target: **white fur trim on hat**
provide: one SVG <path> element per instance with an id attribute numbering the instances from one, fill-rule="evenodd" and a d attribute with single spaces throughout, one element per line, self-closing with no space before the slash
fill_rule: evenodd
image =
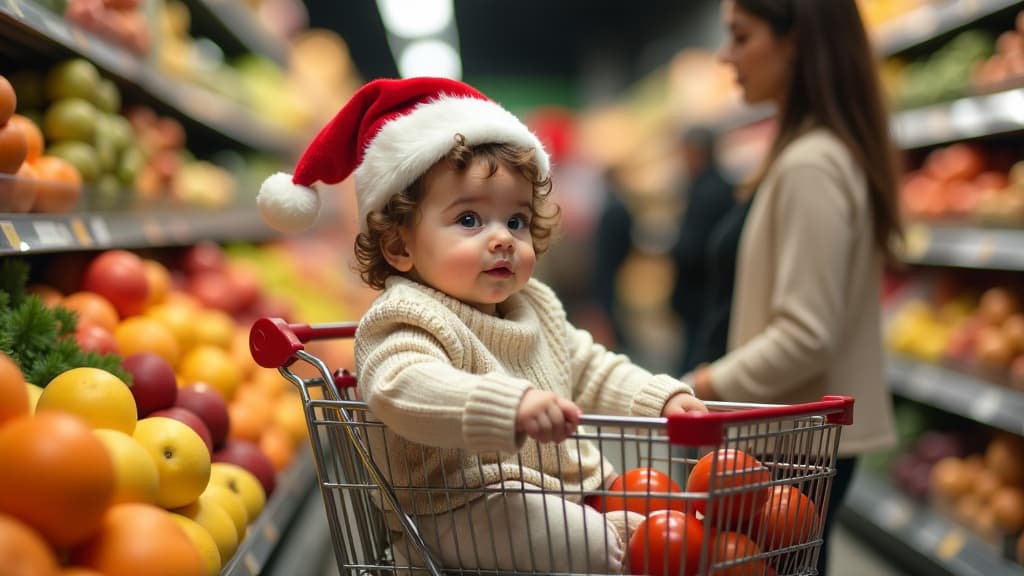
<path id="1" fill-rule="evenodd" d="M 256 201 L 261 214 L 270 227 L 282 232 L 290 233 L 303 231 L 311 227 L 317 218 L 320 207 L 320 199 L 318 193 L 311 188 L 294 183 L 290 174 L 279 172 L 267 178 L 261 186 Z"/>
<path id="2" fill-rule="evenodd" d="M 419 105 L 409 112 L 386 123 L 367 146 L 363 160 L 355 171 L 360 223 L 365 223 L 367 214 L 383 208 L 392 196 L 405 189 L 426 172 L 455 146 L 455 134 L 461 134 L 469 145 L 489 143 L 507 143 L 535 149 L 537 163 L 543 178 L 550 170 L 549 158 L 538 138 L 514 115 L 493 101 L 443 95 L 437 99 Z"/>

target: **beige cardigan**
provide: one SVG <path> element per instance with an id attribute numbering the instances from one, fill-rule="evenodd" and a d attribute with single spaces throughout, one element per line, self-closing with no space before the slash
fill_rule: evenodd
<path id="1" fill-rule="evenodd" d="M 874 242 L 866 178 L 841 141 L 825 129 L 813 129 L 798 138 L 782 152 L 756 193 L 740 240 L 729 337 L 730 353 L 710 366 L 711 387 L 723 400 L 790 403 L 820 400 L 825 395 L 847 395 L 855 397 L 854 424 L 843 430 L 839 454 L 850 455 L 891 446 L 895 441 L 891 396 L 887 385 L 881 340 L 881 288 L 883 257 Z"/>

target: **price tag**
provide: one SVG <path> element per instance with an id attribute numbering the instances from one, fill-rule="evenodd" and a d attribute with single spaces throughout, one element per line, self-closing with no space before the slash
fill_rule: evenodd
<path id="1" fill-rule="evenodd" d="M 888 497 L 890 498 L 884 498 L 880 506 L 876 510 L 878 523 L 882 526 L 891 531 L 899 530 L 905 527 L 911 522 L 913 514 L 911 507 L 903 498 Z"/>
<path id="2" fill-rule="evenodd" d="M 39 244 L 44 247 L 67 247 L 74 245 L 74 238 L 69 228 L 63 222 L 49 221 L 35 221 L 33 227 Z"/>
<path id="3" fill-rule="evenodd" d="M 87 247 L 91 247 L 93 244 L 93 239 L 83 221 L 79 218 L 73 217 L 70 221 L 72 231 L 80 246 Z"/>
<path id="4" fill-rule="evenodd" d="M 958 529 L 953 529 L 942 538 L 936 548 L 936 554 L 942 561 L 949 561 L 958 555 L 964 549 L 966 542 L 966 538 L 963 532 Z"/>
<path id="5" fill-rule="evenodd" d="M 142 221 L 142 228 L 143 234 L 149 243 L 155 245 L 159 245 L 163 243 L 165 238 L 164 232 L 158 221 L 151 217 L 145 217 Z"/>
<path id="6" fill-rule="evenodd" d="M 88 36 L 76 27 L 71 27 L 71 37 L 78 49 L 82 51 L 89 51 L 91 47 Z"/>
<path id="7" fill-rule="evenodd" d="M 996 249 L 996 245 L 991 236 L 985 235 L 979 238 L 976 244 L 976 249 L 975 258 L 978 264 L 986 264 L 992 261 Z"/>
<path id="8" fill-rule="evenodd" d="M 110 245 L 111 241 L 111 236 L 106 221 L 100 217 L 93 217 L 90 221 L 90 227 L 92 231 L 92 235 L 98 244 L 103 245 Z"/>
<path id="9" fill-rule="evenodd" d="M 18 18 L 23 19 L 25 18 L 20 6 L 16 0 L 6 0 L 6 3 L 9 8 Z"/>
<path id="10" fill-rule="evenodd" d="M 904 252 L 906 260 L 920 260 L 927 252 L 931 243 L 931 234 L 929 228 L 920 224 L 912 224 L 906 229 Z"/>
<path id="11" fill-rule="evenodd" d="M 22 243 L 19 235 L 12 222 L 8 221 L 0 222 L 0 230 L 12 249 L 20 252 Z"/>
<path id="12" fill-rule="evenodd" d="M 969 414 L 972 419 L 981 422 L 988 422 L 1000 411 L 1002 403 L 1002 398 L 1000 394 L 994 390 L 988 389 L 983 392 L 974 399 L 969 408 Z"/>
<path id="13" fill-rule="evenodd" d="M 244 556 L 243 561 L 247 570 L 249 574 L 255 576 L 260 573 L 260 563 L 252 553 L 249 552 Z"/>
<path id="14" fill-rule="evenodd" d="M 279 541 L 280 537 L 280 533 L 278 529 L 272 524 L 268 522 L 263 525 L 262 532 L 264 540 L 272 545 L 274 545 Z"/>

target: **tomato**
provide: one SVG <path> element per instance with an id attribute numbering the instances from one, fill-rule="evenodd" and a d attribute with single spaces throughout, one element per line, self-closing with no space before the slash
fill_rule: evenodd
<path id="1" fill-rule="evenodd" d="M 144 309 L 148 299 L 149 289 L 144 263 L 140 257 L 133 253 L 122 250 L 109 250 L 101 254 L 91 261 L 86 268 L 82 284 L 82 288 L 105 297 L 117 310 L 121 318 L 141 313 Z"/>
<path id="2" fill-rule="evenodd" d="M 704 538 L 703 524 L 692 515 L 675 510 L 660 510 L 651 513 L 645 521 L 639 525 L 630 538 L 628 546 L 630 573 L 635 574 L 643 574 L 653 576 L 680 575 L 690 576 L 698 574 L 701 549 Z"/>
<path id="3" fill-rule="evenodd" d="M 736 564 L 731 563 L 747 557 L 758 555 L 762 552 L 753 541 L 745 535 L 734 532 L 721 532 L 715 538 L 712 554 L 712 564 L 730 563 L 730 566 L 712 570 L 711 575 L 716 576 L 762 576 L 769 572 L 774 573 L 773 569 L 765 564 L 763 559 L 750 560 Z"/>
<path id="4" fill-rule="evenodd" d="M 820 524 L 815 503 L 794 486 L 774 486 L 762 508 L 759 520 L 754 523 L 751 535 L 764 550 L 773 550 L 806 542 L 816 535 Z"/>
<path id="5" fill-rule="evenodd" d="M 768 486 L 752 487 L 770 481 L 771 473 L 758 460 L 742 451 L 734 449 L 719 449 L 702 457 L 692 469 L 688 478 L 686 488 L 686 492 L 711 492 L 713 476 L 715 494 L 711 498 L 711 506 L 704 500 L 698 500 L 694 504 L 696 510 L 706 516 L 711 516 L 709 526 L 723 527 L 735 527 L 745 525 L 758 514 L 770 491 Z M 739 490 L 734 493 L 726 495 L 718 495 L 727 490 Z"/>
<path id="6" fill-rule="evenodd" d="M 686 502 L 680 498 L 657 497 L 653 494 L 682 493 L 681 487 L 665 473 L 653 468 L 641 467 L 631 470 L 616 478 L 609 488 L 611 495 L 595 498 L 589 503 L 602 512 L 621 510 L 627 510 L 646 515 L 653 511 L 669 509 L 685 511 Z"/>

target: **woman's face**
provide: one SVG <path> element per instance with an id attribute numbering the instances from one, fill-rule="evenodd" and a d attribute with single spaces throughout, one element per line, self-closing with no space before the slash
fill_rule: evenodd
<path id="1" fill-rule="evenodd" d="M 734 68 L 745 101 L 750 104 L 771 101 L 780 103 L 784 100 L 790 80 L 793 58 L 792 41 L 790 36 L 777 37 L 768 22 L 758 18 L 738 5 L 734 0 L 723 0 L 723 21 L 728 32 L 727 40 L 719 52 L 720 59 Z"/>

